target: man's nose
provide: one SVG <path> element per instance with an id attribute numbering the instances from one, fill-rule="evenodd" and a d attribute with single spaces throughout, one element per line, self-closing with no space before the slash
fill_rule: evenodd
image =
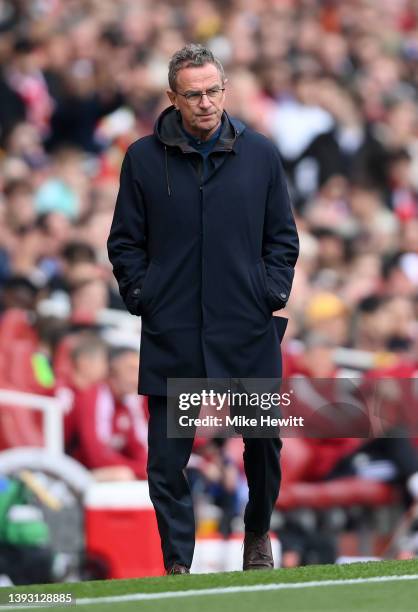
<path id="1" fill-rule="evenodd" d="M 202 108 L 208 108 L 210 107 L 212 103 L 208 97 L 206 93 L 204 94 L 202 94 L 201 97 L 199 105 Z"/>

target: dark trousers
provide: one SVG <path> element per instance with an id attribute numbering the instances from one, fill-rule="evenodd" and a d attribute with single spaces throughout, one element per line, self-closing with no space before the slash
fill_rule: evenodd
<path id="1" fill-rule="evenodd" d="M 184 470 L 191 454 L 193 438 L 168 438 L 167 433 L 167 397 L 149 396 L 148 455 L 147 470 L 150 496 L 155 509 L 166 570 L 175 562 L 191 568 L 195 542 L 195 521 L 191 493 Z M 281 481 L 280 454 L 282 443 L 279 437 L 267 438 L 244 438 L 244 466 L 249 489 L 249 500 L 245 509 L 244 520 L 246 530 L 261 534 L 269 530 L 272 513 L 278 496 Z"/>

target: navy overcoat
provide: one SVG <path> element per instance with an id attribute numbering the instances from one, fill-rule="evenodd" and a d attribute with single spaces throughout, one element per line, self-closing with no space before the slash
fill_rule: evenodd
<path id="1" fill-rule="evenodd" d="M 220 136 L 205 166 L 201 155 L 189 143 L 182 129 L 180 114 L 171 106 L 162 113 L 156 123 L 154 134 L 137 140 L 127 150 L 121 169 L 120 184 L 113 220 L 107 244 L 109 256 L 122 298 L 131 313 L 142 317 L 139 384 L 139 394 L 165 395 L 167 378 L 279 378 L 281 374 L 281 341 L 287 320 L 271 313 L 285 306 L 290 294 L 299 244 L 282 166 L 276 147 L 264 136 L 250 129 L 224 112 Z"/>

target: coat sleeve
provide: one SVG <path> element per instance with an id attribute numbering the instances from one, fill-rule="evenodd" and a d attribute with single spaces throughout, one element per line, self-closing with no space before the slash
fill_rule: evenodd
<path id="1" fill-rule="evenodd" d="M 273 154 L 271 176 L 268 193 L 263 234 L 263 258 L 266 270 L 267 279 L 268 299 L 272 311 L 278 310 L 285 307 L 290 294 L 294 273 L 294 269 L 299 253 L 299 241 L 295 222 L 292 211 L 283 168 L 278 152 L 274 150 Z"/>
<path id="2" fill-rule="evenodd" d="M 129 312 L 136 315 L 141 314 L 140 309 L 141 289 L 148 265 L 146 227 L 146 214 L 143 196 L 140 185 L 134 173 L 132 157 L 129 148 L 122 163 L 120 178 L 120 184 L 115 209 L 107 244 L 108 256 L 113 268 L 113 273 L 118 283 L 120 294 Z"/>

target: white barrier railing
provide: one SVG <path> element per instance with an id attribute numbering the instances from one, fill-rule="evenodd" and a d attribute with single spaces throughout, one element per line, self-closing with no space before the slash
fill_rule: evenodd
<path id="1" fill-rule="evenodd" d="M 17 410 L 21 407 L 32 410 L 41 411 L 43 414 L 44 446 L 47 451 L 52 454 L 63 454 L 64 450 L 64 442 L 63 419 L 64 406 L 60 400 L 56 398 L 22 392 L 6 389 L 0 389 L 0 411 L 2 405 L 15 406 Z"/>

